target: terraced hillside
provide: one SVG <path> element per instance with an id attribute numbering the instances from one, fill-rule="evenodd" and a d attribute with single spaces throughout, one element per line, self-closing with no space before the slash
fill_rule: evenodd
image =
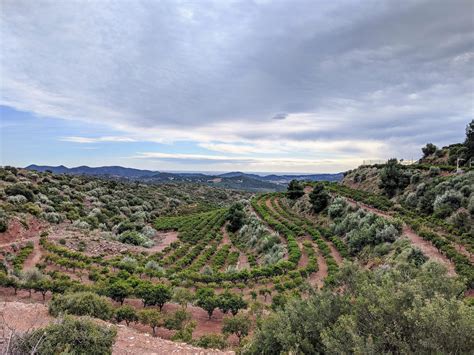
<path id="1" fill-rule="evenodd" d="M 405 265 L 420 272 L 429 259 L 445 265 L 448 277 L 468 289 L 473 287 L 473 263 L 470 239 L 463 234 L 459 235 L 435 219 L 416 215 L 393 199 L 337 183 L 293 182 L 286 193 L 248 194 L 193 185 L 152 186 L 46 173 L 38 174 L 12 168 L 1 169 L 3 231 L 0 235 L 1 259 L 1 296 L 3 300 L 50 304 L 50 314 L 58 304 L 77 315 L 76 303 L 103 302 L 99 309 L 111 309 L 100 316 L 87 309 L 86 314 L 128 325 L 139 331 L 149 331 L 163 338 L 205 347 L 233 348 L 242 346 L 241 340 L 250 332 L 259 332 L 259 319 L 273 312 L 279 312 L 296 299 L 311 299 L 316 293 L 323 295 L 349 287 L 343 284 L 354 267 L 376 273 Z"/>

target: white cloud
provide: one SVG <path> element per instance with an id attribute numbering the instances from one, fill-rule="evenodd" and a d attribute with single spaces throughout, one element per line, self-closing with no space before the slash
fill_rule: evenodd
<path id="1" fill-rule="evenodd" d="M 86 144 L 96 143 L 109 142 L 135 142 L 135 140 L 131 138 L 125 137 L 108 136 L 91 138 L 92 137 L 86 137 L 71 136 L 67 137 L 64 137 L 60 138 L 61 141 L 77 143 Z"/>
<path id="2" fill-rule="evenodd" d="M 142 160 L 148 160 L 160 162 L 173 162 L 175 169 L 192 166 L 197 170 L 201 170 L 203 166 L 206 167 L 212 166 L 215 170 L 228 170 L 232 168 L 237 169 L 244 167 L 247 171 L 284 172 L 319 172 L 323 171 L 332 172 L 339 172 L 347 169 L 348 167 L 361 164 L 363 160 L 355 159 L 309 159 L 285 157 L 259 157 L 237 156 L 215 155 L 191 154 L 152 152 L 142 152 L 137 155 L 132 157 L 128 157 L 131 161 Z"/>

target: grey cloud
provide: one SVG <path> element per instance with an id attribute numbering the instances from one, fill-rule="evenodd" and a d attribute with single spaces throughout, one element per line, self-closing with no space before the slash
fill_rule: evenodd
<path id="1" fill-rule="evenodd" d="M 288 114 L 286 113 L 279 113 L 275 114 L 272 118 L 272 119 L 279 120 L 283 120 L 287 118 L 288 116 Z"/>
<path id="2" fill-rule="evenodd" d="M 236 2 L 214 1 L 195 2 L 165 1 L 48 1 L 4 0 L 1 15 L 1 33 L 4 40 L 1 61 L 2 103 L 21 109 L 62 118 L 100 120 L 105 123 L 143 128 L 158 127 L 199 127 L 228 121 L 263 122 L 270 117 L 280 120 L 294 113 L 315 113 L 315 121 L 322 113 L 341 120 L 339 127 L 296 134 L 281 131 L 280 136 L 290 139 L 342 138 L 351 136 L 361 139 L 387 139 L 410 136 L 412 143 L 420 143 L 429 136 L 454 141 L 462 136 L 462 128 L 473 114 L 474 27 L 473 20 L 474 2 L 468 0 L 402 1 L 316 1 L 312 0 L 259 2 L 245 1 Z M 421 92 L 421 99 L 411 100 L 408 95 Z M 370 95 L 382 90 L 389 93 L 380 97 Z"/>

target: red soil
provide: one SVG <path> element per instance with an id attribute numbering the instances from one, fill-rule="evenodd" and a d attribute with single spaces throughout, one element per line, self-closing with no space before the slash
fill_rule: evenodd
<path id="1" fill-rule="evenodd" d="M 248 261 L 247 255 L 245 253 L 241 252 L 240 252 L 238 261 L 237 266 L 238 269 L 241 270 L 246 268 L 250 269 L 250 265 Z"/>
<path id="2" fill-rule="evenodd" d="M 3 247 L 20 242 L 28 241 L 34 238 L 39 238 L 41 231 L 45 229 L 45 225 L 36 218 L 31 216 L 26 222 L 29 228 L 25 228 L 18 218 L 14 218 L 10 220 L 8 228 L 6 232 L 0 233 L 0 247 Z"/>
<path id="3" fill-rule="evenodd" d="M 151 252 L 160 252 L 172 243 L 178 240 L 178 232 L 174 231 L 170 231 L 166 232 L 158 232 L 155 237 L 154 239 L 158 239 L 161 241 L 157 242 L 152 248 L 146 249 Z"/>
<path id="4" fill-rule="evenodd" d="M 324 280 L 328 275 L 328 269 L 326 261 L 322 254 L 321 254 L 318 249 L 316 253 L 317 258 L 318 270 L 317 272 L 310 275 L 309 280 L 310 284 L 314 286 L 315 285 L 320 289 L 322 288 L 324 284 Z"/>

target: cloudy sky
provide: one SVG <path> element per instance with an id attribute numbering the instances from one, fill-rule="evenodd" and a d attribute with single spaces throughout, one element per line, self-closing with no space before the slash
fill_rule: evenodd
<path id="1" fill-rule="evenodd" d="M 410 159 L 419 157 L 421 146 L 430 141 L 440 146 L 463 140 L 465 126 L 474 116 L 474 0 L 389 1 L 263 0 L 244 1 L 72 0 L 1 0 L 0 61 L 1 164 L 23 166 L 31 163 L 74 166 L 81 165 L 117 165 L 162 170 L 293 172 L 336 172 L 355 167 L 364 160 L 396 157 Z"/>

